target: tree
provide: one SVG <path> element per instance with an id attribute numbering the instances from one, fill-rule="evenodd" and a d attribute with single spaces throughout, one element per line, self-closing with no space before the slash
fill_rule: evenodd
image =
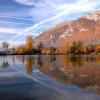
<path id="1" fill-rule="evenodd" d="M 70 52 L 74 54 L 79 54 L 83 53 L 83 46 L 81 41 L 77 41 L 79 42 L 73 42 L 71 48 L 70 47 Z"/>
<path id="2" fill-rule="evenodd" d="M 26 38 L 26 51 L 28 52 L 32 52 L 32 51 L 34 47 L 34 42 L 32 36 L 28 35 Z"/>
<path id="3" fill-rule="evenodd" d="M 51 47 L 50 55 L 51 54 L 55 54 L 56 52 L 56 48 L 55 47 Z"/>
<path id="4" fill-rule="evenodd" d="M 70 50 L 71 53 L 76 54 L 77 52 L 77 43 L 75 42 L 73 42 L 71 47 Z"/>
<path id="5" fill-rule="evenodd" d="M 65 51 L 66 53 L 70 53 L 70 51 L 72 44 L 71 42 L 67 42 L 65 46 Z"/>
<path id="6" fill-rule="evenodd" d="M 15 52 L 15 47 L 11 48 L 13 49 L 13 55 Z"/>
<path id="7" fill-rule="evenodd" d="M 7 50 L 9 46 L 10 45 L 6 42 L 2 42 L 3 47 L 3 51 L 7 53 L 8 50 Z"/>
<path id="8" fill-rule="evenodd" d="M 39 42 L 38 46 L 37 44 L 37 49 L 41 52 L 44 47 L 44 44 L 41 42 Z"/>
<path id="9" fill-rule="evenodd" d="M 78 41 L 77 44 L 77 53 L 81 54 L 83 51 L 83 46 L 81 41 Z"/>
<path id="10" fill-rule="evenodd" d="M 100 52 L 100 45 L 96 45 L 98 46 L 95 46 L 95 52 L 98 53 Z"/>

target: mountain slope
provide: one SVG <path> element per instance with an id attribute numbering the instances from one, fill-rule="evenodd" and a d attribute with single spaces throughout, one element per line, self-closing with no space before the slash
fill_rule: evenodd
<path id="1" fill-rule="evenodd" d="M 86 42 L 87 43 L 91 42 L 96 43 L 100 42 L 100 11 L 95 11 L 97 12 L 94 12 L 85 16 L 83 16 L 76 20 L 72 21 L 65 21 L 57 25 L 56 26 L 49 29 L 48 29 L 42 33 L 42 34 L 35 38 L 35 42 L 37 43 L 39 42 L 43 42 L 46 47 L 51 46 L 60 47 L 64 47 L 67 42 L 80 41 Z"/>

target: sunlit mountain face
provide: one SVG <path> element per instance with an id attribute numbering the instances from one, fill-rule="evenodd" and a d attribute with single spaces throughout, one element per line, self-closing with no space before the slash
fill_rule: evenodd
<path id="1" fill-rule="evenodd" d="M 26 35 L 31 35 L 34 37 L 38 36 L 42 32 L 47 29 L 55 25 L 56 24 L 61 22 L 65 20 L 72 20 L 77 19 L 81 16 L 85 16 L 88 13 L 90 13 L 100 9 L 100 1 L 98 0 L 61 0 L 0 0 L 0 48 L 2 45 L 1 46 L 2 41 L 6 41 L 10 43 L 11 46 L 19 45 L 24 43 Z"/>
<path id="2" fill-rule="evenodd" d="M 45 46 L 46 47 L 51 47 L 53 46 L 57 48 L 63 48 L 67 45 L 65 44 L 71 43 L 75 41 L 76 42 L 80 41 L 84 44 L 82 45 L 96 45 L 100 44 L 100 10 L 97 10 L 94 12 L 86 14 L 88 15 L 82 16 L 79 18 L 75 20 L 67 20 L 60 23 L 56 25 L 55 26 L 48 29 L 41 33 L 41 35 L 40 35 L 34 39 L 37 42 L 35 43 L 42 42 Z"/>

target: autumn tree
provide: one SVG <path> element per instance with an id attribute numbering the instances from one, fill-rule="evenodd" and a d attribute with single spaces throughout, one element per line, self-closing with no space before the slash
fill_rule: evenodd
<path id="1" fill-rule="evenodd" d="M 77 44 L 77 51 L 79 54 L 83 52 L 83 46 L 81 41 L 78 41 Z"/>
<path id="2" fill-rule="evenodd" d="M 79 42 L 73 42 L 71 48 L 70 49 L 71 53 L 78 54 L 84 53 L 83 52 L 83 45 L 81 41 L 77 41 Z"/>
<path id="3" fill-rule="evenodd" d="M 55 47 L 51 47 L 50 54 L 55 54 L 56 52 L 56 48 Z"/>
<path id="4" fill-rule="evenodd" d="M 37 45 L 37 48 L 41 54 L 43 47 L 44 49 L 44 44 L 42 42 L 38 42 L 40 43 Z"/>
<path id="5" fill-rule="evenodd" d="M 76 42 L 73 42 L 71 48 L 70 46 L 70 51 L 71 53 L 75 53 L 76 55 L 77 51 L 77 47 L 78 47 Z"/>
<path id="6" fill-rule="evenodd" d="M 29 35 L 26 37 L 26 43 L 25 50 L 28 54 L 29 53 L 33 52 L 34 46 L 34 44 L 33 37 Z"/>
<path id="7" fill-rule="evenodd" d="M 72 44 L 71 42 L 67 42 L 65 46 L 65 51 L 66 53 L 70 53 L 70 49 Z"/>
<path id="8" fill-rule="evenodd" d="M 95 46 L 95 51 L 96 53 L 100 53 L 100 45 L 96 45 L 98 46 Z"/>

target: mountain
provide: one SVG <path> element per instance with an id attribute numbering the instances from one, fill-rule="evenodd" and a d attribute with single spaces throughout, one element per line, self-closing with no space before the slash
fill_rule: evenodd
<path id="1" fill-rule="evenodd" d="M 100 43 L 100 12 L 99 10 L 92 13 L 89 13 L 85 16 L 83 16 L 75 20 L 66 21 L 62 21 L 64 22 L 58 24 L 53 27 L 46 30 L 44 32 L 34 39 L 36 43 L 41 42 L 43 42 L 46 47 L 53 46 L 60 48 L 58 47 L 64 47 L 67 42 L 79 41 L 83 41 L 82 42 L 87 44 L 89 43 L 93 43 L 95 44 Z"/>

